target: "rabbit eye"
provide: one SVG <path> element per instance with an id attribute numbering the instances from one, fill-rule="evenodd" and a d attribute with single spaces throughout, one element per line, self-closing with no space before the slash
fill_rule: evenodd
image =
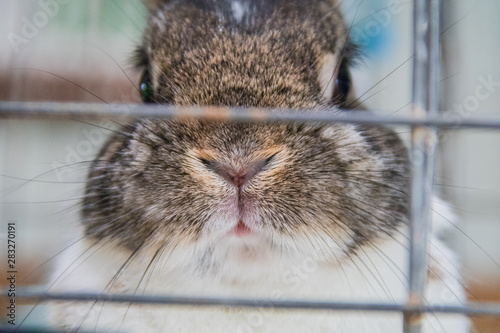
<path id="1" fill-rule="evenodd" d="M 153 103 L 155 102 L 154 97 L 154 93 L 151 81 L 151 77 L 150 73 L 148 69 L 146 69 L 143 73 L 141 78 L 140 87 L 140 91 L 141 97 L 144 103 Z"/>
<path id="2" fill-rule="evenodd" d="M 269 164 L 274 160 L 277 155 L 277 153 L 274 154 L 265 159 L 265 161 L 264 165 L 268 165 Z"/>
<path id="3" fill-rule="evenodd" d="M 349 94 L 351 87 L 351 77 L 349 69 L 346 61 L 342 61 L 335 83 L 335 93 L 334 97 L 337 103 L 341 104 L 345 102 Z"/>
<path id="4" fill-rule="evenodd" d="M 199 161 L 204 165 L 209 168 L 213 165 L 213 162 L 207 159 L 203 158 L 199 158 Z"/>

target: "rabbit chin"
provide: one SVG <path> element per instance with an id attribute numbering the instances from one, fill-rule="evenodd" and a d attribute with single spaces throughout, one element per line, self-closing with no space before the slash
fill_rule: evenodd
<path id="1" fill-rule="evenodd" d="M 343 247 L 339 247 L 339 240 L 333 240 L 329 242 L 319 235 L 315 238 L 313 235 L 292 237 L 280 235 L 269 231 L 265 233 L 257 231 L 239 233 L 231 232 L 214 237 L 206 236 L 193 243 L 182 246 L 177 246 L 170 256 L 159 259 L 165 261 L 163 265 L 176 274 L 182 273 L 188 279 L 195 277 L 232 284 L 245 284 L 266 283 L 273 279 L 280 279 L 286 267 L 291 267 L 297 263 L 306 262 L 314 266 L 326 264 L 331 265 L 339 264 L 345 259 L 349 243 L 343 243 Z"/>
<path id="2" fill-rule="evenodd" d="M 242 236 L 231 234 L 218 240 L 205 245 L 198 244 L 193 252 L 191 257 L 185 259 L 192 264 L 187 267 L 187 271 L 213 278 L 213 279 L 233 283 L 255 282 L 260 280 L 267 275 L 265 271 L 274 266 L 278 259 L 279 255 L 278 251 L 274 248 L 269 240 L 262 236 L 257 234 L 250 234 Z"/>

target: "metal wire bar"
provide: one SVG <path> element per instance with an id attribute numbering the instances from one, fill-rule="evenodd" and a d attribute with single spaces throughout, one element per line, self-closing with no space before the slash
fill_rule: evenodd
<path id="1" fill-rule="evenodd" d="M 411 182 L 411 199 L 410 214 L 411 220 L 409 266 L 409 291 L 408 306 L 420 307 L 425 305 L 425 297 L 428 280 L 428 243 L 431 221 L 431 202 L 437 142 L 437 131 L 435 127 L 417 127 L 413 126 L 412 134 L 411 159 L 412 163 Z M 413 77 L 413 97 L 412 114 L 414 118 L 424 118 L 428 115 L 434 116 L 438 113 L 439 89 L 439 0 L 415 0 L 414 5 L 414 54 Z M 404 311 L 404 333 L 421 333 L 423 329 L 424 312 L 418 311 Z"/>
<path id="2" fill-rule="evenodd" d="M 19 289 L 16 296 L 20 299 L 26 299 L 46 301 L 66 301 L 87 302 L 96 301 L 114 303 L 124 303 L 145 304 L 191 306 L 203 307 L 210 306 L 229 306 L 251 308 L 268 308 L 306 310 L 364 311 L 381 312 L 412 312 L 431 313 L 466 314 L 472 316 L 500 316 L 500 304 L 470 303 L 464 306 L 419 305 L 399 304 L 381 303 L 318 301 L 284 300 L 233 298 L 192 297 L 148 295 L 105 294 L 101 293 L 76 293 L 66 292 L 56 293 L 38 292 Z"/>
<path id="3" fill-rule="evenodd" d="M 161 105 L 124 104 L 102 104 L 70 103 L 38 102 L 0 102 L 0 119 L 13 118 L 23 119 L 28 118 L 32 119 L 101 120 L 107 118 L 112 119 L 129 120 L 141 118 L 182 118 L 191 117 L 195 118 L 246 121 L 301 121 L 305 122 L 346 123 L 416 126 L 431 126 L 446 129 L 472 128 L 495 129 L 500 129 L 500 118 L 466 119 L 458 119 L 454 116 L 438 115 L 428 115 L 417 118 L 413 117 L 379 115 L 364 111 L 347 111 L 343 112 L 337 109 L 309 110 L 261 109 L 252 108 L 204 107 L 184 107 Z"/>

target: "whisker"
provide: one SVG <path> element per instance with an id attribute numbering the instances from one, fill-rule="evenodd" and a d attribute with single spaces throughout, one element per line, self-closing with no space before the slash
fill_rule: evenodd
<path id="1" fill-rule="evenodd" d="M 150 260 L 137 285 L 133 293 L 135 296 L 140 286 L 146 275 L 158 257 L 158 256 L 165 244 L 156 250 L 156 251 L 153 256 Z M 128 305 L 118 330 L 120 331 L 125 321 L 127 315 L 132 305 L 131 301 Z"/>
<path id="2" fill-rule="evenodd" d="M 407 291 L 409 291 L 409 278 L 407 274 L 407 272 L 405 272 L 393 261 L 389 255 L 388 255 L 383 251 L 375 244 L 366 244 L 371 248 L 372 248 L 391 270 L 394 274 L 400 281 Z M 392 265 L 391 267 L 387 261 L 389 261 Z M 404 281 L 400 276 L 400 275 L 404 277 Z"/>
<path id="3" fill-rule="evenodd" d="M 119 63 L 107 52 L 103 49 L 97 46 L 95 46 L 93 47 L 99 50 L 103 53 L 110 59 L 111 59 L 120 70 L 124 76 L 125 76 L 132 86 L 137 92 L 139 95 L 140 93 L 140 91 L 136 84 L 132 81 L 130 77 L 125 71 Z"/>
<path id="4" fill-rule="evenodd" d="M 68 168 L 85 164 L 92 164 L 92 163 L 97 160 L 85 160 L 87 161 L 82 161 L 71 163 L 70 163 L 53 168 L 35 176 L 32 178 L 26 180 L 26 182 L 11 190 L 6 194 L 10 194 L 13 193 L 31 182 L 35 181 L 38 178 L 42 177 L 50 173 L 66 168 Z"/>
<path id="5" fill-rule="evenodd" d="M 143 32 L 141 28 L 136 25 L 136 20 L 132 19 L 125 11 L 122 6 L 120 6 L 116 0 L 113 0 L 113 2 L 123 14 L 137 30 L 137 31 L 141 33 Z"/>
<path id="6" fill-rule="evenodd" d="M 110 104 L 109 103 L 88 89 L 72 81 L 54 73 L 40 69 L 32 68 L 11 68 L 14 70 L 24 70 L 41 72 L 56 77 L 69 83 L 81 89 L 98 99 L 102 102 L 106 104 Z"/>
<path id="7" fill-rule="evenodd" d="M 390 297 L 395 304 L 397 302 L 396 301 L 382 275 L 370 257 L 365 250 L 364 247 L 360 247 L 360 250 L 363 252 L 370 262 L 372 266 L 375 270 L 380 279 L 377 279 L 368 266 L 363 260 L 360 260 L 368 271 L 370 272 L 375 279 L 375 280 L 379 282 L 379 286 L 383 288 L 384 286 L 385 288 L 386 295 Z M 382 285 L 383 282 L 383 287 Z"/>
<path id="8" fill-rule="evenodd" d="M 57 203 L 70 202 L 79 201 L 83 199 L 84 198 L 70 198 L 72 199 L 68 199 L 54 200 L 44 201 L 20 202 L 0 202 L 0 203 L 8 205 L 12 205 L 39 204 L 48 204 Z"/>
<path id="9" fill-rule="evenodd" d="M 466 17 L 472 13 L 476 6 L 476 5 L 480 3 L 482 1 L 476 0 L 472 5 L 471 7 L 465 15 L 456 21 L 452 24 L 442 30 L 440 33 L 441 37 L 443 35 L 452 28 L 463 21 Z"/>
<path id="10" fill-rule="evenodd" d="M 434 209 L 432 209 L 433 212 L 440 216 L 444 219 L 468 239 L 475 245 L 476 245 L 479 250 L 489 258 L 491 262 L 495 264 L 495 265 L 500 271 L 500 263 L 496 262 L 494 258 L 483 249 L 472 237 L 468 235 L 457 225 L 444 216 L 440 213 Z"/>
<path id="11" fill-rule="evenodd" d="M 348 104 L 348 108 L 351 108 L 354 104 L 359 102 L 366 94 L 372 90 L 381 83 L 397 71 L 405 65 L 411 60 L 412 60 L 414 56 L 412 54 L 412 56 L 408 58 L 394 69 L 391 71 L 380 80 L 373 85 L 372 87 L 367 90 L 356 99 L 349 105 Z"/>
<path id="12" fill-rule="evenodd" d="M 0 177 L 27 182 L 41 183 L 52 184 L 83 184 L 87 183 L 83 181 L 81 182 L 59 181 L 48 181 L 31 179 L 18 177 L 6 175 L 4 174 L 0 174 Z"/>
<path id="13" fill-rule="evenodd" d="M 435 183 L 434 181 L 433 185 L 441 187 L 445 187 L 457 189 L 470 190 L 480 191 L 494 193 L 500 193 L 500 191 L 495 190 L 491 189 L 480 188 L 474 187 L 462 186 L 450 184 Z"/>
<path id="14" fill-rule="evenodd" d="M 18 328 L 20 328 L 41 302 L 42 304 L 42 300 L 38 300 L 33 307 L 29 310 L 27 314 L 20 322 L 18 326 Z M 62 272 L 54 281 L 45 291 L 48 292 L 56 283 L 60 282 L 61 277 L 75 264 L 73 263 L 72 263 L 65 269 Z M 97 241 L 91 245 L 80 254 L 75 260 L 75 262 L 85 255 L 92 248 L 99 242 Z M 81 263 L 75 267 L 69 274 L 75 270 Z M 96 251 L 103 247 L 104 245 L 103 243 L 103 245 L 96 250 Z M 61 281 L 64 280 L 63 278 Z"/>
<path id="15" fill-rule="evenodd" d="M 113 286 L 118 280 L 132 262 L 137 256 L 143 247 L 145 243 L 154 232 L 156 229 L 152 232 L 135 248 L 123 263 L 118 270 L 111 279 L 101 292 L 102 293 L 107 291 L 109 292 Z M 83 324 L 95 305 L 99 302 L 96 299 L 81 321 L 81 323 L 78 329 L 80 329 Z M 103 302 L 95 323 L 94 331 L 96 331 L 99 320 L 103 309 L 105 305 L 105 302 Z"/>
<path id="16" fill-rule="evenodd" d="M 63 252 L 79 242 L 85 239 L 85 236 L 83 236 L 73 242 L 49 258 L 39 265 L 26 275 L 20 280 L 22 282 L 26 280 L 28 278 L 35 272 L 40 269 L 40 268 L 46 264 L 51 261 Z"/>

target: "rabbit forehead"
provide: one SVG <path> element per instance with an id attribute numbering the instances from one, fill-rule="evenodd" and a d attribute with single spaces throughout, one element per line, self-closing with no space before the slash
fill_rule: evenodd
<path id="1" fill-rule="evenodd" d="M 309 1 L 278 0 L 270 1 L 254 0 L 220 1 L 184 0 L 182 1 L 168 1 L 164 6 L 152 11 L 145 35 L 145 45 L 149 51 L 165 52 L 164 56 L 173 55 L 194 48 L 200 48 L 213 37 L 244 35 L 261 35 L 272 31 L 274 43 L 284 38 L 290 44 L 302 45 L 292 42 L 296 40 L 303 41 L 307 40 L 322 47 L 328 53 L 338 53 L 342 51 L 348 56 L 351 46 L 348 41 L 348 30 L 341 15 L 341 11 L 335 1 L 321 1 L 317 0 Z M 165 48 L 149 47 L 159 43 L 164 44 Z"/>
<path id="2" fill-rule="evenodd" d="M 153 86 L 158 96 L 162 96 L 168 103 L 185 104 L 237 105 L 271 107 L 312 107 L 319 102 L 322 89 L 320 77 L 320 64 L 326 54 L 334 54 L 336 59 L 350 56 L 352 47 L 348 40 L 348 32 L 337 8 L 331 3 L 320 1 L 272 1 L 264 3 L 259 1 L 247 1 L 231 2 L 220 11 L 205 1 L 173 1 L 152 12 L 141 52 L 145 54 L 153 79 Z"/>
<path id="3" fill-rule="evenodd" d="M 278 8 L 292 8 L 298 6 L 303 9 L 319 6 L 323 9 L 332 8 L 341 11 L 340 6 L 337 0 L 311 0 L 307 1 L 299 0 L 144 0 L 145 3 L 152 12 L 160 10 L 170 9 L 174 8 L 178 5 L 182 5 L 200 9 L 204 11 L 215 11 L 221 21 L 233 23 L 244 23 L 252 22 L 256 19 L 268 15 Z"/>

